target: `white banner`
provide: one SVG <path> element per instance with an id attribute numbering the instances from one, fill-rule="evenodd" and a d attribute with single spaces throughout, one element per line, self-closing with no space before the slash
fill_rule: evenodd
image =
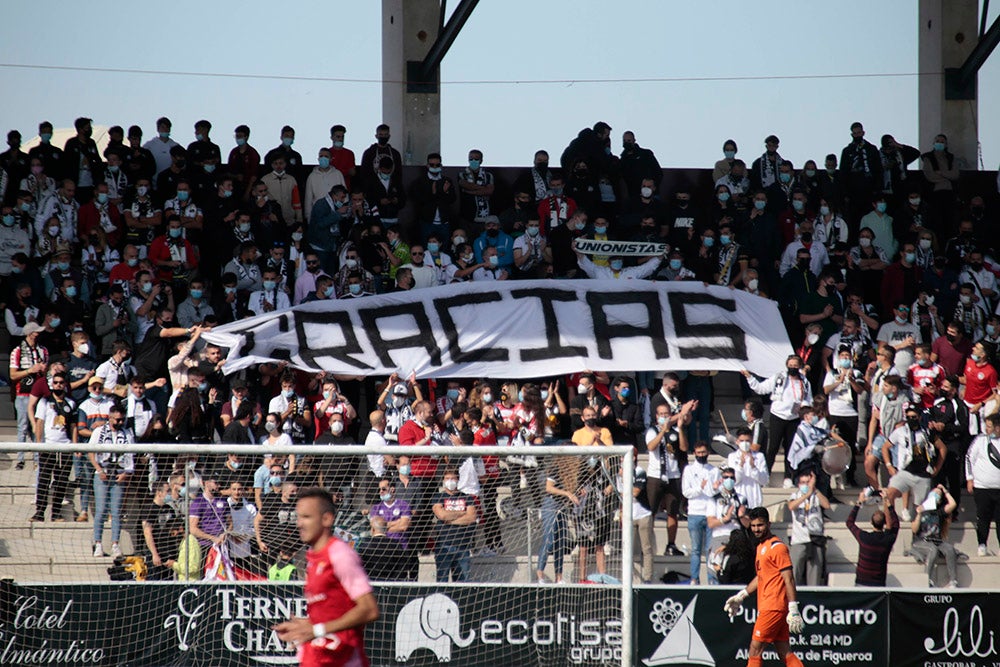
<path id="1" fill-rule="evenodd" d="M 295 368 L 349 375 L 387 375 L 395 371 L 405 378 L 412 370 L 419 378 L 460 377 L 520 378 L 553 376 L 588 369 L 608 371 L 747 370 L 766 377 L 782 369 L 792 351 L 775 302 L 742 292 L 695 282 L 567 280 L 536 280 L 530 281 L 465 283 L 354 299 L 317 301 L 235 322 L 205 333 L 202 338 L 230 349 L 225 368 L 228 373 L 265 361 L 287 360 Z"/>
<path id="2" fill-rule="evenodd" d="M 636 257 L 661 255 L 668 251 L 669 245 L 665 243 L 661 243 L 638 241 L 605 241 L 579 238 L 574 241 L 575 249 L 583 254 L 592 255 L 625 256 Z"/>

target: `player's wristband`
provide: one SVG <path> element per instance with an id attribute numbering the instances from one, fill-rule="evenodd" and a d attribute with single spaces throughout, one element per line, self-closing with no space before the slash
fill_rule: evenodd
<path id="1" fill-rule="evenodd" d="M 797 601 L 790 601 L 788 604 L 790 613 L 799 614 L 799 605 Z"/>
<path id="2" fill-rule="evenodd" d="M 313 629 L 314 637 L 318 639 L 324 637 L 326 634 L 325 623 L 318 623 L 313 625 Z"/>

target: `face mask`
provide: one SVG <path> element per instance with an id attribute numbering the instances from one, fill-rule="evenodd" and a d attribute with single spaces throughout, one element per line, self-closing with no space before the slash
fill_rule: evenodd
<path id="1" fill-rule="evenodd" d="M 581 383 L 579 383 L 577 389 L 577 394 L 584 395 L 585 395 L 589 392 L 589 388 L 588 386 Z"/>
<path id="2" fill-rule="evenodd" d="M 240 137 L 236 137 L 235 141 L 237 146 L 241 147 L 245 145 L 247 140 L 245 139 L 247 138 Z"/>
<path id="3" fill-rule="evenodd" d="M 612 260 L 610 263 L 610 268 L 615 271 L 620 271 L 623 267 L 623 260 Z"/>
<path id="4" fill-rule="evenodd" d="M 885 213 L 887 209 L 887 206 L 885 202 L 878 202 L 876 205 L 876 211 L 880 213 Z"/>
<path id="5" fill-rule="evenodd" d="M 341 434 L 344 429 L 344 423 L 339 421 L 332 421 L 331 424 L 331 430 L 332 434 L 337 435 Z"/>
<path id="6" fill-rule="evenodd" d="M 709 248 L 713 247 L 715 241 L 714 237 L 707 237 L 703 238 L 703 243 L 704 247 Z"/>
<path id="7" fill-rule="evenodd" d="M 732 491 L 735 486 L 735 480 L 732 478 L 723 478 L 723 487 L 728 491 Z"/>
<path id="8" fill-rule="evenodd" d="M 89 343 L 85 342 L 78 345 L 78 351 L 82 354 L 87 356 L 90 352 L 90 348 Z"/>
<path id="9" fill-rule="evenodd" d="M 935 151 L 942 152 L 944 151 L 946 147 L 944 143 L 940 142 L 936 142 L 933 144 L 933 148 Z"/>
<path id="10" fill-rule="evenodd" d="M 269 482 L 271 486 L 280 486 L 282 482 L 282 478 L 279 476 L 272 476 L 269 478 Z"/>
<path id="11" fill-rule="evenodd" d="M 961 295 L 960 297 L 960 301 L 963 305 L 967 305 L 971 304 L 972 300 L 972 297 L 968 295 Z"/>
<path id="12" fill-rule="evenodd" d="M 907 322 L 907 318 L 903 316 L 896 316 L 894 321 L 898 324 L 902 325 L 906 323 Z"/>
<path id="13" fill-rule="evenodd" d="M 911 264 L 915 261 L 916 257 L 915 253 L 910 252 L 904 254 L 904 261 L 909 264 Z"/>
<path id="14" fill-rule="evenodd" d="M 158 136 L 163 140 L 164 140 L 168 139 L 170 135 L 170 131 L 160 131 L 162 132 L 158 132 Z"/>
<path id="15" fill-rule="evenodd" d="M 816 170 L 811 169 L 807 169 L 806 171 L 805 169 L 805 175 L 809 178 L 814 178 L 816 175 Z"/>
<path id="16" fill-rule="evenodd" d="M 453 491 L 457 490 L 458 486 L 458 481 L 453 479 L 449 479 L 444 481 L 444 488 L 449 491 Z"/>
<path id="17" fill-rule="evenodd" d="M 786 184 L 790 182 L 791 180 L 791 174 L 787 173 L 783 173 L 779 174 L 779 179 L 781 183 L 785 183 Z"/>
<path id="18" fill-rule="evenodd" d="M 749 280 L 747 284 L 748 289 L 752 291 L 756 291 L 758 287 L 759 283 L 758 279 L 754 278 Z"/>
<path id="19" fill-rule="evenodd" d="M 324 289 L 323 293 L 326 298 L 332 298 L 334 294 L 334 287 L 331 285 Z"/>
<path id="20" fill-rule="evenodd" d="M 607 230 L 607 226 L 595 226 L 594 228 L 595 234 L 605 234 Z"/>
<path id="21" fill-rule="evenodd" d="M 377 137 L 377 143 L 381 146 L 388 144 L 389 140 L 390 137 Z"/>
<path id="22" fill-rule="evenodd" d="M 300 232 L 295 232 L 291 234 L 291 236 L 292 240 L 297 242 L 302 240 L 304 235 Z"/>
<path id="23" fill-rule="evenodd" d="M 789 368 L 788 367 L 787 372 L 790 377 L 798 377 L 800 373 L 800 369 L 796 367 L 792 367 L 794 368 Z"/>
<path id="24" fill-rule="evenodd" d="M 318 166 L 322 169 L 327 169 L 330 165 L 330 158 L 326 157 L 319 157 L 318 160 Z"/>
<path id="25" fill-rule="evenodd" d="M 799 200 L 792 200 L 792 206 L 795 211 L 800 212 L 804 210 L 805 205 L 803 201 Z"/>
<path id="26" fill-rule="evenodd" d="M 251 225 L 250 223 L 240 223 L 237 227 L 240 232 L 242 233 L 246 233 L 250 231 Z"/>
<path id="27" fill-rule="evenodd" d="M 381 501 L 386 503 L 390 502 L 392 498 L 392 494 L 390 493 L 383 493 L 379 495 Z"/>
<path id="28" fill-rule="evenodd" d="M 731 242 L 731 237 L 728 235 L 721 235 L 720 238 L 720 243 L 724 246 L 729 245 Z"/>
<path id="29" fill-rule="evenodd" d="M 153 288 L 153 284 L 151 282 L 147 282 L 142 284 L 140 288 L 142 292 L 147 294 L 151 293 Z"/>
<path id="30" fill-rule="evenodd" d="M 426 249 L 433 254 L 437 254 L 440 250 L 440 244 L 436 242 L 429 242 Z M 353 260 L 348 260 L 349 262 Z M 355 263 L 356 265 L 356 260 Z"/>
<path id="31" fill-rule="evenodd" d="M 619 393 L 622 398 L 628 398 L 631 392 L 630 388 L 628 387 L 624 387 L 626 388 L 621 389 Z"/>
<path id="32" fill-rule="evenodd" d="M 202 298 L 203 294 L 203 290 L 199 289 L 191 289 L 189 293 L 192 298 L 198 299 Z"/>
<path id="33" fill-rule="evenodd" d="M 931 239 L 919 239 L 919 245 L 922 250 L 926 251 L 930 249 L 932 244 Z"/>
<path id="34" fill-rule="evenodd" d="M 238 288 L 234 287 L 224 287 L 224 290 L 225 294 L 229 295 L 236 294 Z"/>
<path id="35" fill-rule="evenodd" d="M 540 228 L 535 226 L 530 226 L 526 228 L 527 234 L 532 237 L 537 237 L 540 232 Z"/>
<path id="36" fill-rule="evenodd" d="M 171 228 L 168 230 L 170 238 L 180 238 L 182 233 L 182 228 Z"/>
<path id="37" fill-rule="evenodd" d="M 290 147 L 292 146 L 294 142 L 294 138 L 292 137 L 283 137 L 282 140 L 282 144 L 286 147 Z"/>
<path id="38" fill-rule="evenodd" d="M 277 428 L 277 424 L 269 421 L 265 423 L 265 430 L 269 433 L 270 433 L 274 432 Z"/>
<path id="39" fill-rule="evenodd" d="M 543 401 L 548 399 L 549 393 L 547 390 L 541 390 L 540 394 Z"/>
<path id="40" fill-rule="evenodd" d="M 919 206 L 921 202 L 921 198 L 919 197 L 912 197 L 908 199 L 910 205 L 915 207 Z"/>
<path id="41" fill-rule="evenodd" d="M 974 353 L 970 354 L 970 358 L 975 362 L 977 363 L 982 360 L 983 357 Z"/>
<path id="42" fill-rule="evenodd" d="M 807 484 L 800 484 L 798 488 L 801 494 L 805 495 L 809 493 L 809 485 Z"/>
<path id="43" fill-rule="evenodd" d="M 403 464 L 398 466 L 398 473 L 402 476 L 409 476 L 411 468 L 409 464 Z"/>
<path id="44" fill-rule="evenodd" d="M 52 133 L 50 132 L 46 132 L 48 133 L 41 133 L 40 135 L 40 139 L 43 143 L 47 143 L 46 144 L 50 142 L 52 137 Z"/>
<path id="45" fill-rule="evenodd" d="M 766 200 L 756 200 L 755 199 L 754 204 L 756 210 L 763 211 L 766 207 L 767 203 Z"/>
<path id="46" fill-rule="evenodd" d="M 61 323 L 61 319 L 57 317 L 51 319 L 50 322 L 52 328 L 57 328 L 59 327 Z"/>
<path id="47" fill-rule="evenodd" d="M 818 342 L 819 338 L 818 334 L 813 333 L 806 336 L 806 340 L 809 345 L 814 345 Z"/>
<path id="48" fill-rule="evenodd" d="M 670 268 L 675 271 L 679 271 L 682 266 L 682 259 L 670 259 L 669 264 Z"/>
<path id="49" fill-rule="evenodd" d="M 707 464 L 708 460 L 708 455 L 703 455 L 705 456 L 696 456 L 695 458 L 698 464 Z"/>
<path id="50" fill-rule="evenodd" d="M 872 243 L 872 239 L 867 237 L 860 237 L 858 241 L 860 246 L 865 248 L 870 247 Z"/>
<path id="51" fill-rule="evenodd" d="M 488 262 L 490 266 L 494 268 L 498 266 L 499 258 L 495 255 L 493 255 L 488 258 Z"/>
<path id="52" fill-rule="evenodd" d="M 653 193 L 652 188 L 648 187 L 642 187 L 640 191 L 641 197 L 646 198 L 651 198 Z"/>
<path id="53" fill-rule="evenodd" d="M 732 150 L 725 150 L 724 153 L 725 158 L 730 160 L 734 158 L 736 154 L 736 151 Z"/>
<path id="54" fill-rule="evenodd" d="M 987 324 L 989 325 L 986 325 L 986 333 L 991 337 L 995 335 L 997 331 L 997 327 L 991 324 Z"/>
<path id="55" fill-rule="evenodd" d="M 137 194 L 140 196 L 145 196 L 148 192 L 148 187 L 146 186 L 138 186 L 137 189 Z"/>
<path id="56" fill-rule="evenodd" d="M 2 222 L 5 226 L 10 227 L 14 225 L 15 221 L 14 215 L 7 214 L 3 216 Z"/>
<path id="57" fill-rule="evenodd" d="M 838 362 L 839 367 L 843 369 L 848 369 L 852 367 L 852 363 L 851 359 L 839 359 Z"/>
<path id="58" fill-rule="evenodd" d="M 738 448 L 743 452 L 749 452 L 751 445 L 750 441 L 742 440 L 737 442 Z"/>
<path id="59" fill-rule="evenodd" d="M 468 163 L 470 168 L 473 169 L 478 169 L 481 165 L 481 161 L 479 160 L 474 159 L 470 159 Z"/>
<path id="60" fill-rule="evenodd" d="M 77 296 L 77 290 L 76 286 L 70 286 L 65 288 L 65 292 L 67 297 L 73 297 Z"/>
<path id="61" fill-rule="evenodd" d="M 914 431 L 919 430 L 920 426 L 920 418 L 907 418 L 906 421 L 909 428 Z"/>
<path id="62" fill-rule="evenodd" d="M 588 427 L 592 428 L 596 427 L 597 423 L 597 419 L 586 419 L 585 421 L 584 419 L 584 424 Z"/>
<path id="63" fill-rule="evenodd" d="M 727 202 L 730 198 L 730 193 L 726 192 L 721 192 L 716 195 L 719 202 Z"/>
<path id="64" fill-rule="evenodd" d="M 481 397 L 484 403 L 488 404 L 492 404 L 493 398 L 492 394 L 488 393 L 482 393 Z"/>
<path id="65" fill-rule="evenodd" d="M 89 397 L 93 400 L 97 401 L 101 399 L 101 393 L 89 392 Z"/>
<path id="66" fill-rule="evenodd" d="M 51 227 L 49 227 L 48 230 L 50 236 L 55 237 L 59 235 L 60 229 L 59 227 L 55 226 Z"/>

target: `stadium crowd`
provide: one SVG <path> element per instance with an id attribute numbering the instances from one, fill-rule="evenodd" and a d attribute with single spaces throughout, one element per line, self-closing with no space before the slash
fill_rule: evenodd
<path id="1" fill-rule="evenodd" d="M 63 149 L 51 145 L 52 124 L 39 124 L 41 143 L 24 154 L 16 129 L 0 157 L 0 273 L 19 441 L 109 443 L 108 452 L 85 457 L 40 452 L 34 520 L 93 522 L 94 556 L 102 556 L 105 516 L 111 515 L 111 554 L 119 556 L 123 522 L 139 530 L 153 577 L 190 571 L 188 531 L 201 549 L 226 540 L 234 561 L 278 579 L 294 576 L 297 539 L 293 509 L 297 488 L 319 484 L 333 490 L 345 509 L 356 510 L 372 535 L 358 545 L 376 576 L 412 578 L 418 554 L 433 548 L 439 581 L 467 579 L 471 553 L 502 554 L 501 515 L 541 510 L 538 580 L 553 556 L 555 581 L 562 581 L 563 557 L 575 544 L 583 573 L 591 551 L 602 575 L 620 478 L 607 462 L 438 460 L 423 456 L 317 457 L 179 457 L 172 461 L 115 454 L 113 444 L 129 441 L 248 444 L 467 444 L 573 442 L 581 445 L 627 443 L 649 457 L 632 495 L 645 581 L 653 579 L 653 523 L 665 512 L 669 555 L 682 555 L 675 541 L 680 517 L 688 521 L 692 581 L 698 582 L 705 551 L 709 582 L 752 578 L 752 548 L 742 523 L 747 508 L 760 504 L 778 454 L 783 451 L 795 574 L 803 584 L 826 582 L 824 512 L 835 498 L 821 457 L 842 447 L 850 463 L 840 482 L 860 488 L 858 502 L 883 502 L 869 532 L 850 525 L 863 548 L 858 583 L 885 583 L 885 560 L 902 521 L 914 532 L 914 552 L 933 574 L 938 557 L 946 559 L 949 586 L 958 580 L 948 530 L 963 497 L 976 503 L 979 555 L 986 555 L 989 526 L 1000 517 L 1000 424 L 996 364 L 1000 351 L 998 221 L 985 192 L 961 201 L 956 195 L 957 161 L 942 134 L 923 152 L 886 135 L 874 146 L 856 122 L 842 151 L 797 166 L 780 156 L 777 136 L 767 136 L 763 154 L 743 161 L 733 140 L 724 141 L 710 193 L 681 182 L 662 192 L 663 172 L 654 153 L 625 131 L 619 152 L 606 122 L 584 129 L 561 153 L 558 168 L 541 149 L 501 198 L 482 150 L 469 150 L 468 165 L 450 177 L 434 152 L 420 175 L 404 185 L 401 156 L 384 124 L 358 160 L 337 124 L 308 167 L 288 125 L 262 159 L 246 125 L 237 126 L 225 161 L 208 121 L 199 121 L 187 147 L 173 140 L 170 119 L 157 119 L 155 136 L 144 143 L 141 127 L 111 127 L 108 147 L 99 152 L 89 118 L 79 118 Z M 348 299 L 467 281 L 582 278 L 701 281 L 776 300 L 795 351 L 783 371 L 767 379 L 744 373 L 745 423 L 733 433 L 725 468 L 708 464 L 713 372 L 608 374 L 596 372 L 518 382 L 337 377 L 302 373 L 276 362 L 225 375 L 225 351 L 200 337 L 214 326 L 316 300 Z M 663 253 L 648 257 L 584 255 L 573 246 L 577 238 L 665 243 Z M 519 489 L 505 508 L 496 503 L 500 485 Z"/>

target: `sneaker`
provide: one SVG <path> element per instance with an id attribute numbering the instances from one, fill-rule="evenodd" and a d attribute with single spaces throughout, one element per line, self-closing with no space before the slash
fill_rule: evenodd
<path id="1" fill-rule="evenodd" d="M 101 542 L 96 542 L 94 546 L 94 551 L 93 553 L 94 557 L 104 557 L 105 555 Z"/>
<path id="2" fill-rule="evenodd" d="M 987 548 L 985 544 L 979 544 L 978 547 L 977 552 L 977 556 L 982 557 L 984 557 L 988 555 Z"/>
<path id="3" fill-rule="evenodd" d="M 912 522 L 912 514 L 908 508 L 901 509 L 900 516 L 903 522 Z"/>
<path id="4" fill-rule="evenodd" d="M 673 556 L 677 557 L 684 556 L 684 553 L 673 543 L 669 543 L 664 552 L 664 556 Z"/>
<path id="5" fill-rule="evenodd" d="M 111 556 L 116 559 L 123 557 L 123 554 L 118 543 L 113 543 L 111 550 Z"/>
<path id="6" fill-rule="evenodd" d="M 958 581 L 956 580 L 950 580 L 946 586 L 945 588 L 950 589 L 957 589 L 958 587 Z"/>
<path id="7" fill-rule="evenodd" d="M 785 477 L 783 481 L 782 485 L 784 489 L 791 489 L 793 486 L 793 482 L 791 478 L 790 478 Z"/>
<path id="8" fill-rule="evenodd" d="M 85 511 L 77 515 L 75 519 L 76 522 L 87 522 L 89 519 L 88 513 Z"/>
<path id="9" fill-rule="evenodd" d="M 36 513 L 29 518 L 29 522 L 44 522 L 44 515 Z"/>
<path id="10" fill-rule="evenodd" d="M 870 501 L 874 498 L 880 497 L 880 492 L 872 486 L 869 485 L 864 488 L 864 497 L 866 501 Z"/>
<path id="11" fill-rule="evenodd" d="M 25 465 L 25 461 L 19 461 L 15 464 L 14 469 L 19 471 L 24 469 Z"/>

